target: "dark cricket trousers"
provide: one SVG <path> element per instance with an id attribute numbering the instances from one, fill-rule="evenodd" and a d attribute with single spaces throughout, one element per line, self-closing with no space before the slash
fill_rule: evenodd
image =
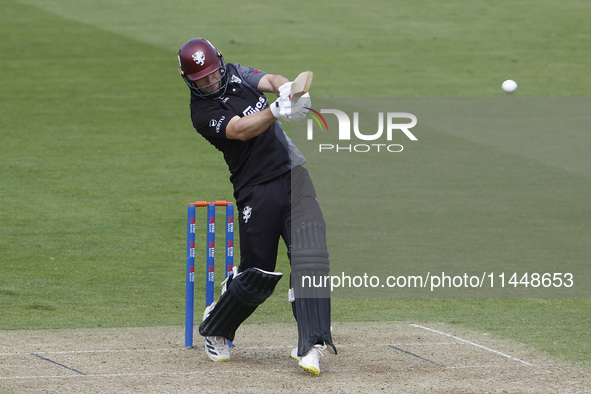
<path id="1" fill-rule="evenodd" d="M 303 222 L 318 222 L 325 224 L 317 199 L 313 183 L 305 167 L 298 166 L 279 177 L 261 184 L 246 187 L 237 192 L 236 199 L 239 219 L 240 251 L 241 255 L 239 269 L 240 273 L 250 267 L 254 267 L 269 271 L 275 271 L 278 249 L 279 237 L 283 238 L 288 250 L 288 258 L 291 248 L 291 228 L 297 229 Z"/>

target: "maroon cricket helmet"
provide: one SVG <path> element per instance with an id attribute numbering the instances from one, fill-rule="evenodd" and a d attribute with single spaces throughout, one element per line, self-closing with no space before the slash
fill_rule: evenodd
<path id="1" fill-rule="evenodd" d="M 201 97 L 216 95 L 223 89 L 224 92 L 227 85 L 227 80 L 225 80 L 225 63 L 221 51 L 217 50 L 206 38 L 193 38 L 183 44 L 180 48 L 178 53 L 179 71 L 182 77 L 193 92 Z M 221 70 L 222 77 L 219 90 L 213 93 L 209 93 L 195 86 L 194 82 L 218 70 Z"/>

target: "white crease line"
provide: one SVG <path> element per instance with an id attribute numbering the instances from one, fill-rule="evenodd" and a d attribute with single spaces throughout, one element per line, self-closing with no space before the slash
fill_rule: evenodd
<path id="1" fill-rule="evenodd" d="M 238 349 L 251 349 L 249 350 L 256 349 L 264 349 L 268 350 L 285 349 L 291 349 L 295 346 L 289 346 L 283 345 L 285 346 L 233 346 L 233 348 Z"/>
<path id="2" fill-rule="evenodd" d="M 470 341 L 456 336 L 451 334 L 440 331 L 423 326 L 416 324 L 410 324 L 411 326 L 419 328 L 449 337 L 453 338 L 457 340 L 474 346 L 493 353 L 497 354 L 506 358 L 514 360 L 529 366 L 533 366 L 533 364 L 515 357 L 487 347 Z"/>
<path id="3" fill-rule="evenodd" d="M 158 352 L 181 352 L 187 350 L 192 350 L 197 348 L 171 348 L 149 349 L 124 349 L 110 350 L 106 349 L 100 350 L 82 350 L 60 351 L 36 351 L 33 353 L 46 355 L 55 354 L 79 354 L 102 353 L 124 353 L 147 352 L 155 353 Z M 276 349 L 290 349 L 294 346 L 256 346 L 248 347 L 236 346 L 235 349 L 265 349 L 269 350 Z M 14 352 L 12 353 L 0 353 L 0 357 L 5 356 L 26 356 L 31 355 L 32 352 Z"/>
<path id="4" fill-rule="evenodd" d="M 15 380 L 38 379 L 52 379 L 75 378 L 91 378 L 96 377 L 100 378 L 117 377 L 155 376 L 159 376 L 174 375 L 178 376 L 185 375 L 202 375 L 204 371 L 172 372 L 136 373 L 124 373 L 102 374 L 91 374 L 79 375 L 75 374 L 67 375 L 53 375 L 21 376 L 8 376 L 6 377 L 0 376 L 0 380 Z M 352 369 L 323 369 L 323 372 L 340 373 L 358 372 L 358 369 Z M 290 369 L 272 369 L 273 372 L 289 373 L 291 372 L 296 373 L 300 370 Z M 235 372 L 231 370 L 217 370 L 215 374 L 230 374 Z"/>
<path id="5" fill-rule="evenodd" d="M 23 379 L 56 379 L 67 378 L 90 377 L 122 377 L 145 376 L 150 376 L 173 375 L 187 375 L 202 374 L 204 371 L 192 371 L 190 372 L 167 372 L 145 373 L 134 373 L 112 374 L 97 374 L 75 375 L 76 374 L 68 375 L 59 375 L 37 376 L 20 376 L 0 377 L 0 380 Z M 232 373 L 232 371 L 228 371 L 218 370 L 215 374 L 222 373 Z"/>
<path id="6" fill-rule="evenodd" d="M 389 345 L 400 346 L 447 346 L 451 345 L 456 346 L 461 346 L 465 345 L 463 343 L 451 342 L 430 342 L 426 343 L 397 343 L 391 344 Z"/>
<path id="7" fill-rule="evenodd" d="M 34 353 L 47 355 L 54 354 L 78 354 L 101 353 L 123 353 L 146 352 L 150 352 L 154 353 L 159 352 L 171 352 L 197 349 L 195 348 L 188 348 L 177 348 L 140 349 L 121 349 L 111 350 L 107 349 L 99 350 L 81 350 L 59 351 L 34 351 Z M 428 343 L 406 343 L 384 344 L 379 343 L 370 345 L 364 344 L 349 344 L 339 345 L 338 348 L 375 347 L 387 347 L 391 345 L 400 346 L 421 346 L 464 345 L 456 342 L 430 342 Z M 261 349 L 272 350 L 291 349 L 295 346 L 287 346 L 234 346 L 238 350 L 243 349 L 252 350 Z M 10 353 L 0 353 L 0 357 L 19 356 L 29 356 L 32 352 L 14 352 Z"/>
<path id="8" fill-rule="evenodd" d="M 506 366 L 497 364 L 492 364 L 494 365 L 489 365 L 467 366 L 447 366 L 446 369 L 455 369 L 453 370 L 462 369 L 470 369 L 487 368 L 485 369 L 494 368 L 506 368 Z M 548 364 L 536 364 L 535 367 L 546 367 L 544 368 L 553 367 L 567 367 L 571 365 L 567 364 L 559 364 L 552 363 Z M 535 365 L 531 365 L 523 364 L 524 369 L 526 367 L 533 366 Z"/>
<path id="9" fill-rule="evenodd" d="M 29 355 L 33 353 L 40 354 L 73 354 L 96 353 L 120 353 L 143 352 L 152 352 L 175 351 L 180 351 L 185 349 L 183 348 L 163 348 L 159 349 L 130 349 L 108 350 L 83 350 L 61 351 L 44 351 L 24 352 L 4 353 L 0 353 L 0 356 L 10 356 L 25 355 Z"/>
<path id="10" fill-rule="evenodd" d="M 39 379 L 91 378 L 129 377 L 148 376 L 167 376 L 165 375 L 179 376 L 202 375 L 204 371 L 174 372 L 135 373 L 94 374 L 80 375 L 75 374 L 67 375 L 12 376 L 4 377 L 0 376 L 0 380 L 16 380 Z M 497 365 L 462 366 L 449 366 L 443 368 L 453 370 L 466 369 L 479 369 L 502 368 L 506 368 L 506 366 Z M 330 368 L 328 369 L 323 369 L 323 373 L 355 373 L 360 371 L 360 369 L 349 368 L 343 369 L 336 369 Z M 286 373 L 300 373 L 300 370 L 288 369 L 272 369 L 271 372 Z M 569 364 L 541 364 L 536 367 L 556 367 L 569 366 Z M 227 374 L 236 373 L 233 370 L 216 370 L 216 374 Z M 408 371 L 410 368 L 392 368 L 391 371 Z"/>
<path id="11" fill-rule="evenodd" d="M 168 375 L 177 376 L 202 375 L 204 371 L 193 371 L 189 372 L 169 372 L 147 373 L 104 374 L 97 374 L 77 375 L 79 374 L 64 375 L 12 376 L 4 377 L 0 376 L 0 381 L 5 380 L 49 379 L 82 378 L 136 377 L 137 376 L 164 376 Z M 478 369 L 501 368 L 505 366 L 495 365 L 467 366 L 450 366 L 443 368 L 445 369 L 455 370 L 462 369 Z M 349 369 L 323 369 L 323 373 L 355 373 L 360 371 L 360 369 Z M 301 373 L 301 370 L 283 369 L 273 369 L 272 372 L 285 373 Z M 570 366 L 567 364 L 541 364 L 536 367 Z M 216 370 L 216 374 L 225 374 L 236 373 L 233 370 Z M 409 368 L 393 368 L 390 370 L 403 372 L 409 370 Z"/>

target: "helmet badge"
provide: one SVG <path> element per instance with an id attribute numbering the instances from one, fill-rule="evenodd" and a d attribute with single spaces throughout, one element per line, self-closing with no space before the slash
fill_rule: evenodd
<path id="1" fill-rule="evenodd" d="M 204 52 L 200 50 L 200 51 L 195 52 L 192 56 L 192 58 L 195 62 L 197 64 L 201 66 L 203 66 L 205 63 L 205 56 Z"/>

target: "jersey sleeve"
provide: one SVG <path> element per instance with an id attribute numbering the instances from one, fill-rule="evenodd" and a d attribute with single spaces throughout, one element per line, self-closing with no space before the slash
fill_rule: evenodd
<path id="1" fill-rule="evenodd" d="M 253 88 L 258 89 L 258 84 L 260 80 L 263 76 L 268 73 L 251 67 L 245 67 L 238 63 L 235 63 L 236 69 L 241 79 Z"/>
<path id="2" fill-rule="evenodd" d="M 236 114 L 231 111 L 215 105 L 209 105 L 205 104 L 197 109 L 192 108 L 191 115 L 193 125 L 198 132 L 204 136 L 216 138 L 226 138 L 226 134 L 225 131 L 228 123 Z"/>

